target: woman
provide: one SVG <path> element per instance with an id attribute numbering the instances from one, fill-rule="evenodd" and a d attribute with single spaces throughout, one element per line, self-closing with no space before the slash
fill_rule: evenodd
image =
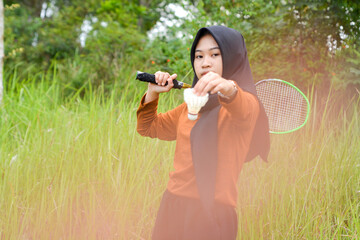
<path id="1" fill-rule="evenodd" d="M 191 49 L 191 60 L 194 72 L 194 78 L 193 83 L 194 93 L 200 96 L 210 93 L 209 102 L 201 109 L 198 120 L 192 121 L 187 118 L 187 107 L 185 103 L 165 113 L 157 114 L 157 104 L 160 93 L 168 92 L 173 86 L 172 82 L 178 75 L 161 72 L 154 73 L 157 84 L 149 84 L 147 92 L 142 99 L 137 113 L 138 121 L 137 130 L 141 135 L 166 140 L 177 140 L 174 158 L 174 171 L 170 173 L 169 181 L 160 206 L 153 233 L 153 239 L 236 239 L 237 231 L 237 215 L 235 210 L 237 199 L 237 179 L 244 163 L 259 155 L 266 161 L 269 148 L 268 121 L 262 105 L 257 98 L 255 86 L 253 81 L 243 36 L 236 30 L 222 26 L 214 26 L 199 29 Z"/>

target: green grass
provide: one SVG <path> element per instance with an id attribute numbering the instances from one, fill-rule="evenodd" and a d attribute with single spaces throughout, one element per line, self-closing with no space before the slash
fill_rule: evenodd
<path id="1" fill-rule="evenodd" d="M 172 160 L 175 143 L 140 137 L 136 131 L 136 110 L 146 87 L 143 83 L 134 83 L 133 76 L 123 79 L 130 83 L 120 87 L 115 85 L 113 90 L 105 94 L 102 88 L 94 92 L 89 85 L 84 85 L 85 96 L 81 98 L 76 94 L 64 102 L 61 87 L 54 78 L 51 85 L 44 80 L 36 84 L 30 80 L 26 83 L 11 85 L 5 95 L 0 114 L 0 239 L 150 239 L 152 229 L 162 194 L 166 186 L 169 172 L 172 168 Z M 330 100 L 323 107 L 313 99 L 311 118 L 304 128 L 294 133 L 278 136 L 273 134 L 269 163 L 262 162 L 258 159 L 245 165 L 239 180 L 239 199 L 238 203 L 239 227 L 238 239 L 360 239 L 360 125 L 359 97 L 348 106 L 336 111 Z M 182 101 L 181 91 L 173 91 L 161 99 L 159 109 L 164 112 Z"/>

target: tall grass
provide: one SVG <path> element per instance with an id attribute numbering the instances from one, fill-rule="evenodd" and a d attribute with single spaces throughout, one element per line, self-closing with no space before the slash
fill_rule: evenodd
<path id="1" fill-rule="evenodd" d="M 360 124 L 359 97 L 352 99 L 350 106 L 346 105 L 338 110 L 335 103 L 339 100 L 331 101 L 334 92 L 330 91 L 324 106 L 319 107 L 315 97 L 312 101 L 312 119 L 304 128 L 292 134 L 282 135 L 272 135 L 272 140 L 269 164 L 265 164 L 258 161 L 244 166 L 239 182 L 239 239 L 360 239 Z M 333 102 L 331 107 L 328 102 Z"/>
<path id="2" fill-rule="evenodd" d="M 167 142 L 141 137 L 136 132 L 136 109 L 147 86 L 139 83 L 134 87 L 133 75 L 122 79 L 129 84 L 115 87 L 110 92 L 103 89 L 93 90 L 89 84 L 81 89 L 86 92 L 81 99 L 78 93 L 63 101 L 62 87 L 54 73 L 52 81 L 42 81 L 35 84 L 31 79 L 23 84 L 17 84 L 16 75 L 11 78 L 0 113 L 0 239 L 150 239 L 152 229 L 162 194 L 166 186 L 169 172 L 172 168 L 174 142 Z M 246 164 L 239 179 L 239 230 L 238 239 L 358 239 L 360 234 L 360 148 L 359 99 L 354 99 L 351 105 L 334 118 L 331 103 L 324 107 L 321 113 L 317 114 L 316 109 L 321 109 L 313 99 L 312 118 L 306 127 L 292 134 L 279 136 L 273 135 L 269 163 L 263 163 L 259 160 Z M 159 110 L 164 111 L 177 105 L 181 101 L 181 91 L 173 91 L 161 98 Z"/>

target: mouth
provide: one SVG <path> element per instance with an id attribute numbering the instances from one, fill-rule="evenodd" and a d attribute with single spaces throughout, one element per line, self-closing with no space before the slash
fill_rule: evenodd
<path id="1" fill-rule="evenodd" d="M 202 77 L 208 73 L 210 71 L 205 72 L 201 73 L 201 77 Z"/>

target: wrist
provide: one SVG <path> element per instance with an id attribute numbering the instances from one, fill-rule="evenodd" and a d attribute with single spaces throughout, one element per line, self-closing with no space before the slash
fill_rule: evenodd
<path id="1" fill-rule="evenodd" d="M 219 97 L 225 100 L 230 101 L 234 98 L 237 92 L 237 86 L 234 81 L 230 80 L 231 84 L 232 85 L 231 90 L 230 90 L 224 94 L 219 91 L 218 93 Z"/>
<path id="2" fill-rule="evenodd" d="M 148 92 L 147 90 L 145 98 L 144 103 L 150 102 L 156 100 L 158 97 L 159 99 L 159 93 L 154 91 L 152 91 L 148 89 Z"/>

